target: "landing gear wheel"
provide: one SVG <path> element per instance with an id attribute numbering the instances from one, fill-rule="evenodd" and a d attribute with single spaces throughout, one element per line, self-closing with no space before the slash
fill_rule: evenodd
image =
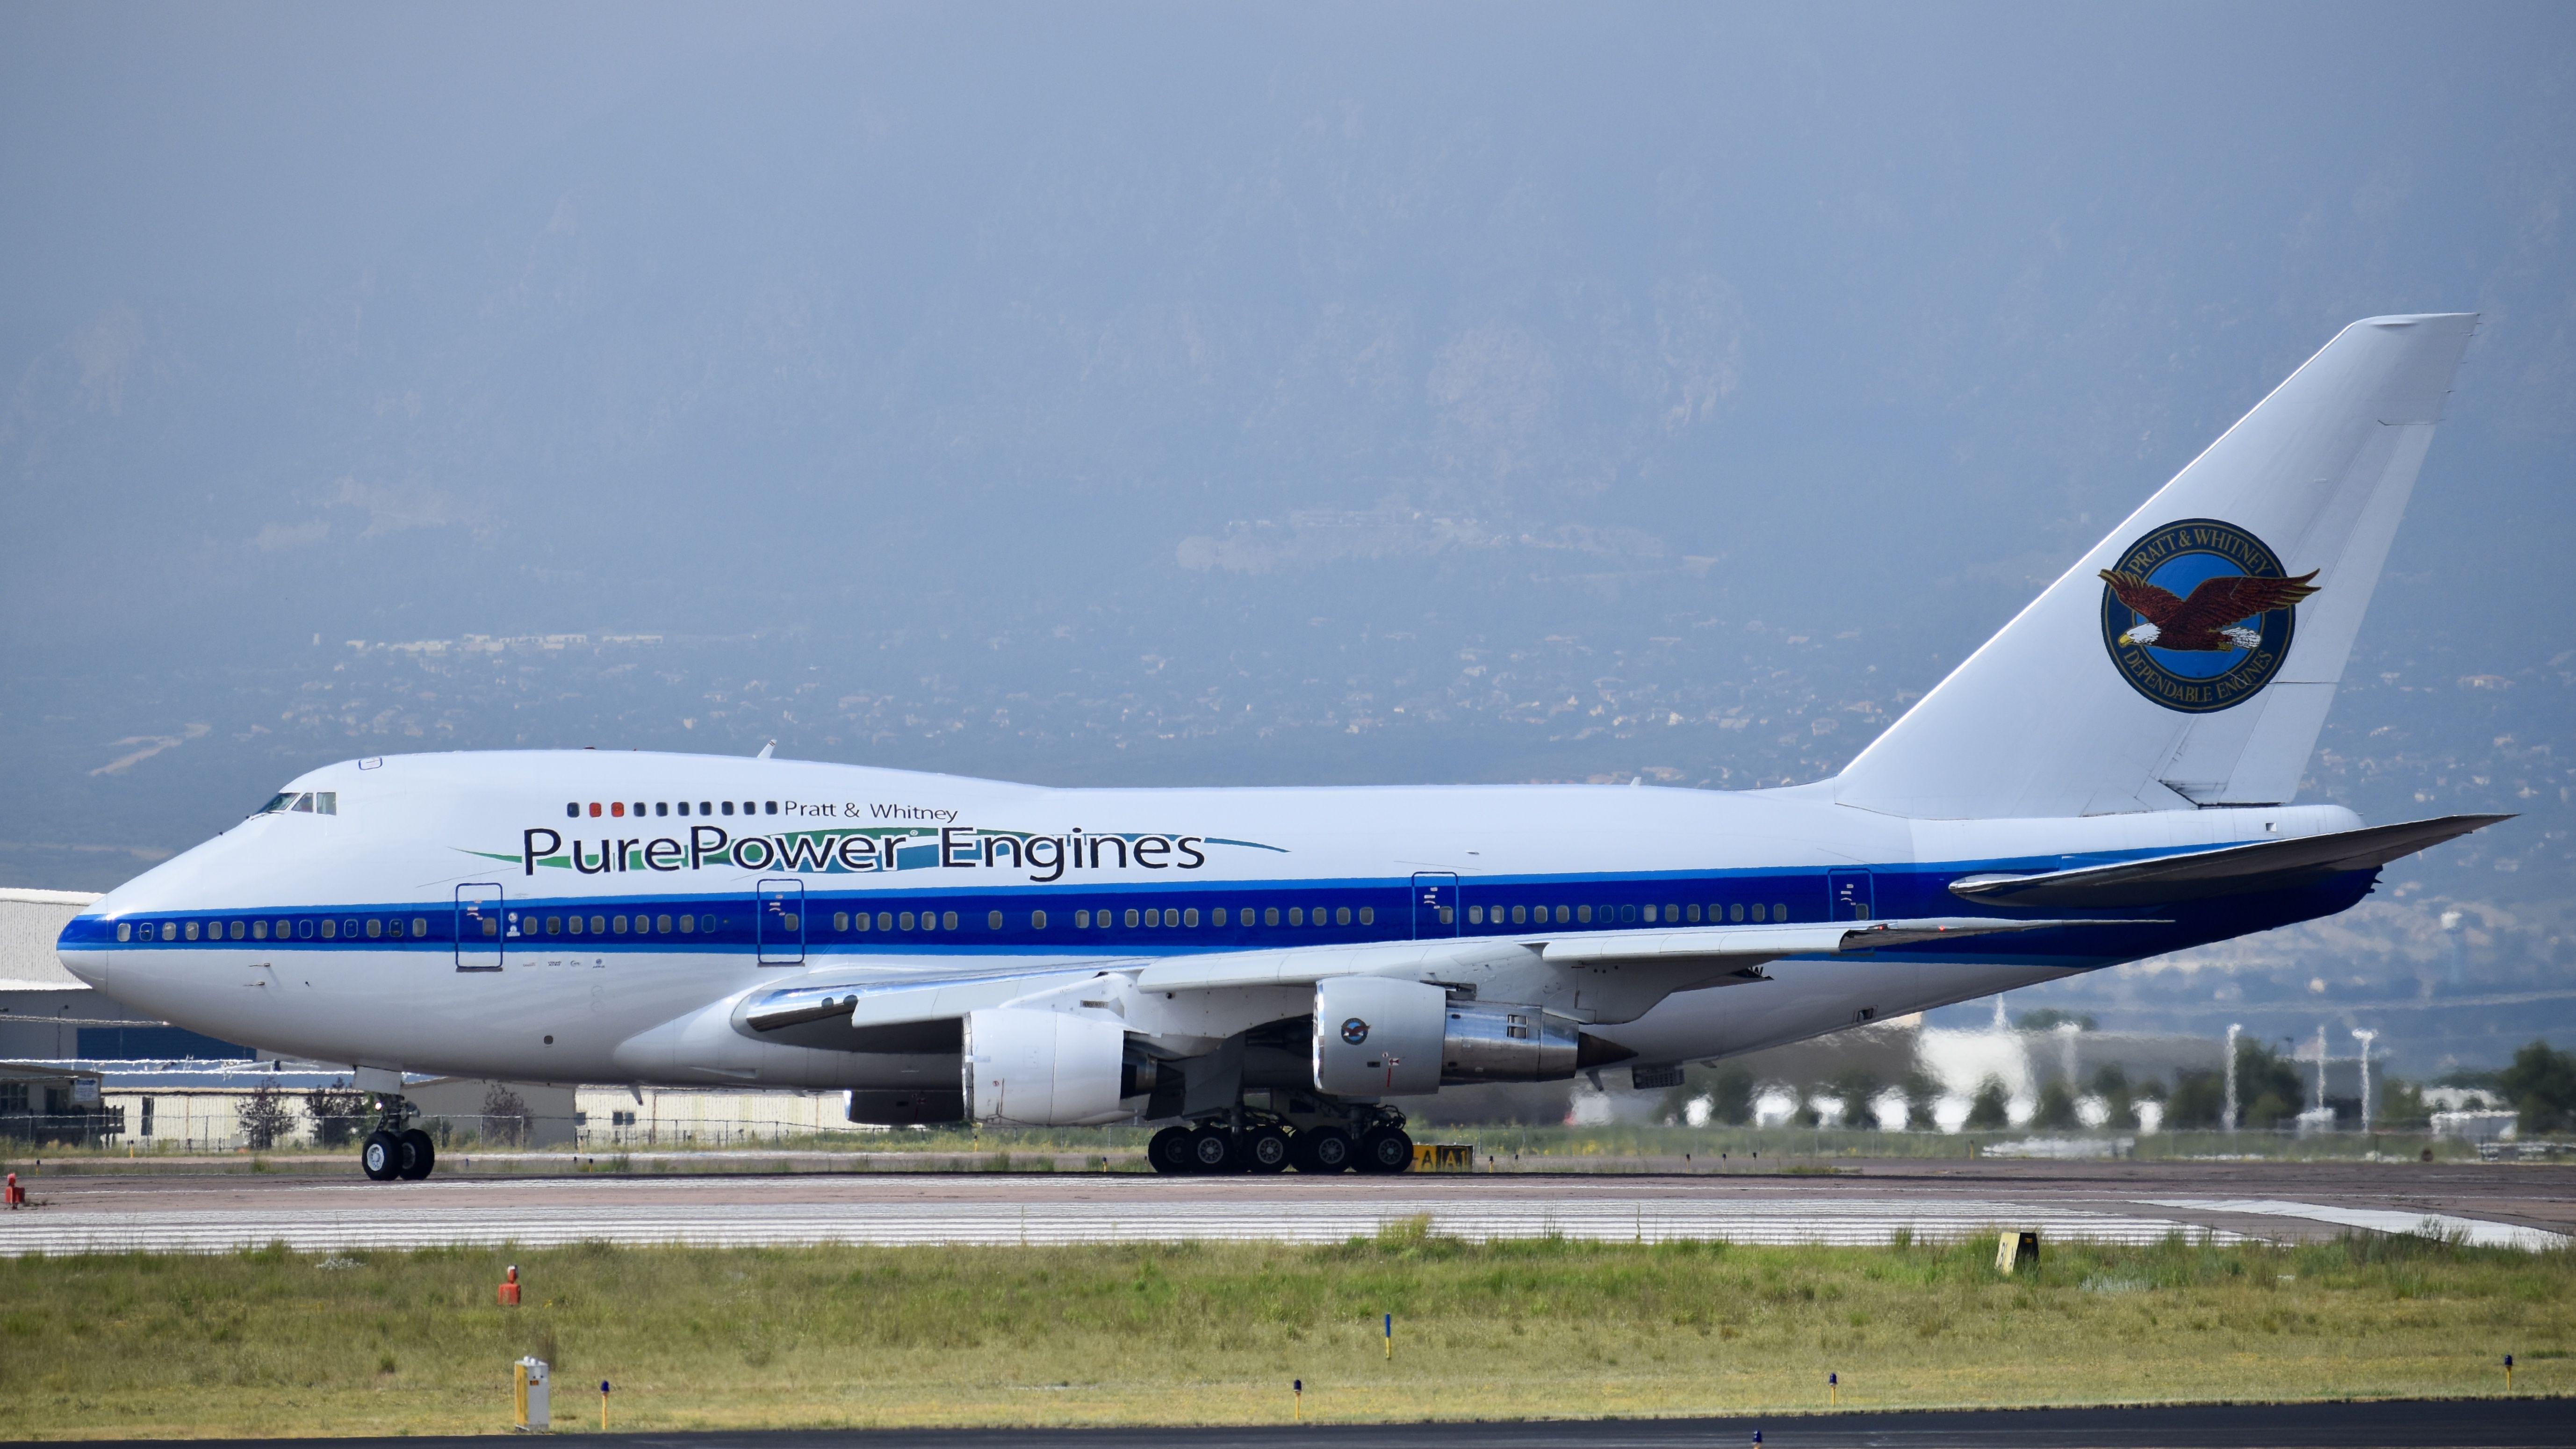
<path id="1" fill-rule="evenodd" d="M 1383 1127 L 1368 1132 L 1360 1141 L 1359 1170 L 1366 1173 L 1379 1174 L 1394 1174 L 1409 1170 L 1413 1161 L 1413 1145 L 1409 1136 L 1399 1128 Z"/>
<path id="2" fill-rule="evenodd" d="M 380 1129 L 367 1136 L 362 1145 L 362 1167 L 369 1180 L 382 1182 L 395 1180 L 400 1174 L 405 1159 L 399 1136 L 392 1131 Z"/>
<path id="3" fill-rule="evenodd" d="M 1189 1144 L 1194 1171 L 1203 1174 L 1224 1174 L 1240 1170 L 1237 1148 L 1230 1134 L 1217 1128 L 1201 1128 L 1191 1134 Z"/>
<path id="4" fill-rule="evenodd" d="M 1156 1173 L 1168 1175 L 1188 1174 L 1196 1169 L 1191 1147 L 1194 1133 L 1186 1127 L 1172 1126 L 1157 1132 L 1149 1141 L 1147 1152 L 1149 1163 Z"/>
<path id="5" fill-rule="evenodd" d="M 416 1181 L 430 1177 L 435 1161 L 435 1148 L 433 1140 L 425 1131 L 415 1128 L 402 1131 L 398 1139 L 401 1152 L 399 1175 L 403 1180 Z"/>
<path id="6" fill-rule="evenodd" d="M 1293 1141 L 1294 1151 L 1293 1165 L 1302 1173 L 1334 1174 L 1350 1170 L 1356 1156 L 1354 1142 L 1348 1133 L 1337 1127 L 1321 1126 L 1300 1131 Z"/>
<path id="7" fill-rule="evenodd" d="M 1245 1171 L 1257 1174 L 1269 1174 L 1283 1171 L 1291 1164 L 1292 1142 L 1286 1131 L 1276 1126 L 1263 1126 L 1244 1136 L 1240 1149 Z"/>

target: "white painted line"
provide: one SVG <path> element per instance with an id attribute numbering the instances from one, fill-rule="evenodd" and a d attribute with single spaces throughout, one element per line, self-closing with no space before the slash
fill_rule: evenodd
<path id="1" fill-rule="evenodd" d="M 1339 1203 L 1151 1201 L 1057 1203 L 783 1204 L 757 1209 L 614 1205 L 515 1205 L 488 1209 L 387 1204 L 374 1209 L 171 1212 L 51 1212 L 0 1222 L 0 1256 L 126 1251 L 223 1252 L 281 1242 L 301 1251 L 458 1245 L 553 1246 L 589 1241 L 716 1246 L 808 1244 L 1039 1244 L 1199 1240 L 1335 1243 L 1375 1234 L 1388 1223 L 1426 1215 L 1432 1233 L 1478 1241 L 1556 1237 L 1605 1242 L 1719 1241 L 1782 1245 L 1885 1245 L 1901 1231 L 1926 1242 L 1967 1240 L 2006 1224 L 2037 1229 L 2056 1240 L 2145 1244 L 2179 1233 L 2226 1243 L 2247 1239 L 2173 1220 L 2006 1203 L 1837 1198 L 1718 1203 L 1601 1199 L 1525 1201 L 1421 1198 Z"/>
<path id="2" fill-rule="evenodd" d="M 2392 1234 L 2416 1234 L 2434 1237 L 2456 1237 L 2474 1246 L 2497 1246 L 2539 1251 L 2567 1247 L 2569 1236 L 2541 1229 L 2439 1213 L 2422 1213 L 2391 1209 L 2352 1208 L 2267 1199 L 2143 1199 L 2148 1205 L 2195 1211 L 2300 1218 Z"/>

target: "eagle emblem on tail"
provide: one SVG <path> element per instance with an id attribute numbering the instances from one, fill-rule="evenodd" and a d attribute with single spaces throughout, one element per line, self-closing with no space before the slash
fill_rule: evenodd
<path id="1" fill-rule="evenodd" d="M 2119 645 L 2148 645 L 2171 651 L 2214 652 L 2252 650 L 2262 643 L 2258 630 L 2244 627 L 2245 621 L 2266 612 L 2295 604 L 2320 591 L 2313 582 L 2319 570 L 2293 577 L 2218 576 L 2203 580 L 2183 598 L 2140 575 L 2105 569 L 2098 572 L 2120 603 L 2140 620 L 2116 638 Z"/>

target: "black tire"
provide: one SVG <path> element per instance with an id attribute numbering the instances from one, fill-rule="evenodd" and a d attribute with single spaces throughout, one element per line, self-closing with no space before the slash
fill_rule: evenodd
<path id="1" fill-rule="evenodd" d="M 1337 1127 L 1323 1126 L 1301 1130 L 1293 1141 L 1296 1149 L 1294 1164 L 1300 1173 L 1334 1174 L 1351 1170 L 1355 1163 L 1356 1151 L 1353 1140 L 1347 1132 Z"/>
<path id="2" fill-rule="evenodd" d="M 370 1180 L 381 1182 L 397 1180 L 405 1158 L 400 1139 L 394 1132 L 380 1129 L 364 1139 L 361 1150 L 362 1169 Z"/>
<path id="3" fill-rule="evenodd" d="M 416 1181 L 425 1179 L 431 1175 L 436 1157 L 434 1141 L 426 1132 L 413 1127 L 398 1135 L 403 1158 L 398 1174 L 403 1180 Z"/>
<path id="4" fill-rule="evenodd" d="M 1245 1135 L 1240 1144 L 1244 1171 L 1256 1174 L 1273 1174 L 1288 1169 L 1294 1154 L 1292 1140 L 1286 1131 L 1276 1126 L 1265 1126 Z"/>
<path id="5" fill-rule="evenodd" d="M 1190 1128 L 1172 1125 L 1158 1132 L 1148 1141 L 1147 1154 L 1151 1166 L 1157 1174 L 1178 1175 L 1192 1173 L 1195 1167 L 1190 1148 L 1193 1135 Z"/>
<path id="6" fill-rule="evenodd" d="M 1413 1164 L 1413 1145 L 1409 1135 L 1394 1127 L 1382 1127 L 1369 1132 L 1360 1140 L 1358 1156 L 1358 1171 L 1379 1175 L 1407 1172 Z"/>
<path id="7" fill-rule="evenodd" d="M 1194 1172 L 1205 1174 L 1224 1174 L 1240 1171 L 1241 1165 L 1233 1135 L 1221 1129 L 1208 1126 L 1191 1133 L 1189 1144 Z"/>

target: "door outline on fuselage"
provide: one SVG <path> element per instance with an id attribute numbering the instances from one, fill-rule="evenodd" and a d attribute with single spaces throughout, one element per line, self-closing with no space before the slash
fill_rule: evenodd
<path id="1" fill-rule="evenodd" d="M 1454 872 L 1416 872 L 1411 878 L 1412 927 L 1415 940 L 1460 936 L 1460 877 Z"/>
<path id="2" fill-rule="evenodd" d="M 755 926 L 758 965 L 800 965 L 805 959 L 805 921 L 804 886 L 801 879 L 776 878 L 759 880 L 756 887 Z"/>
<path id="3" fill-rule="evenodd" d="M 455 887 L 454 924 L 454 957 L 457 971 L 498 971 L 504 968 L 504 888 L 496 883 L 468 883 Z"/>
<path id="4" fill-rule="evenodd" d="M 1875 919 L 1873 878 L 1871 871 L 1865 868 L 1832 869 L 1828 874 L 1828 916 L 1835 921 Z"/>

